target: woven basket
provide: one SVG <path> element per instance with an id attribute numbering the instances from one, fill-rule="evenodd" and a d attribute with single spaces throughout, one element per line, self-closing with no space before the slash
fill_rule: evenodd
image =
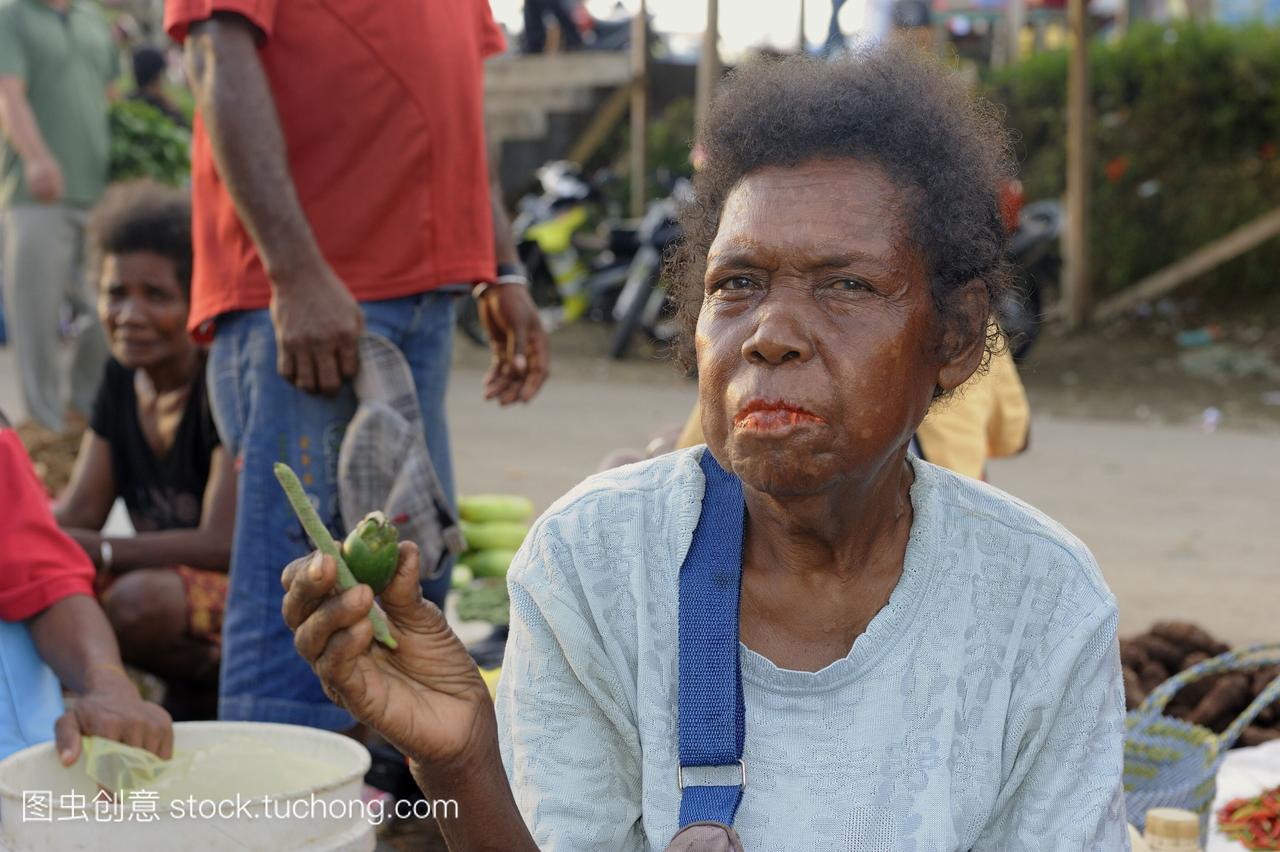
<path id="1" fill-rule="evenodd" d="M 1280 642 L 1252 646 L 1204 661 L 1174 676 L 1154 690 L 1139 707 L 1127 714 L 1124 771 L 1125 796 L 1129 821 L 1140 830 L 1144 829 L 1147 810 L 1157 807 L 1174 807 L 1190 811 L 1200 816 L 1202 847 L 1206 844 L 1213 800 L 1216 792 L 1216 775 L 1226 754 L 1244 730 L 1264 708 L 1280 698 L 1280 676 L 1274 679 L 1221 735 L 1205 727 L 1164 715 L 1165 708 L 1180 689 L 1207 676 L 1280 664 Z"/>

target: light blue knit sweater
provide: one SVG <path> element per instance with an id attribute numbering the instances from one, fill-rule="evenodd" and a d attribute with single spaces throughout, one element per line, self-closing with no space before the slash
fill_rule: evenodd
<path id="1" fill-rule="evenodd" d="M 1118 608 L 1087 548 L 1055 522 L 998 490 L 914 459 L 913 522 L 902 578 L 887 604 L 846 656 L 816 673 L 784 670 L 742 646 L 748 782 L 735 824 L 748 852 L 779 850 L 1106 850 L 1128 849 L 1121 782 L 1124 705 L 1116 636 Z M 497 703 L 504 761 L 523 816 L 544 851 L 662 849 L 677 830 L 677 577 L 698 518 L 704 485 L 696 448 L 593 477 L 565 496 L 540 519 L 510 570 L 511 632 Z"/>

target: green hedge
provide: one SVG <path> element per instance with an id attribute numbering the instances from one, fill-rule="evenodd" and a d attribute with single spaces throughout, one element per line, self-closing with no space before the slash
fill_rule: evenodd
<path id="1" fill-rule="evenodd" d="M 1099 295 L 1116 291 L 1280 204 L 1280 29 L 1185 25 L 1135 28 L 1123 41 L 1091 45 L 1092 98 L 1095 109 L 1091 244 L 1094 287 Z M 1054 51 L 989 75 L 987 96 L 1006 107 L 1008 124 L 1017 132 L 1021 175 L 1028 199 L 1061 195 L 1065 180 L 1065 109 L 1067 61 L 1065 52 Z M 1228 285 L 1233 292 L 1259 293 L 1276 287 L 1280 274 L 1280 241 L 1273 240 L 1212 272 L 1210 286 Z"/>
<path id="2" fill-rule="evenodd" d="M 152 106 L 140 101 L 125 100 L 114 103 L 109 112 L 110 142 L 109 179 L 113 182 L 145 177 L 176 186 L 183 184 L 190 175 L 190 134 Z"/>

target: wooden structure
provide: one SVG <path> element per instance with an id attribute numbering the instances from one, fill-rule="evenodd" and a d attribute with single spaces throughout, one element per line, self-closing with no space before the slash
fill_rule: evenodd
<path id="1" fill-rule="evenodd" d="M 1280 236 L 1280 206 L 1251 222 L 1212 242 L 1189 255 L 1149 276 L 1101 302 L 1093 313 L 1092 319 L 1101 322 L 1114 318 L 1140 303 L 1158 298 L 1181 285 L 1254 248 L 1269 239 Z"/>
<path id="2" fill-rule="evenodd" d="M 1091 160 L 1091 122 L 1090 79 L 1088 59 L 1089 25 L 1086 0 L 1069 0 L 1068 14 L 1072 38 L 1068 69 L 1067 132 L 1067 190 L 1062 295 L 1068 326 L 1075 329 L 1087 321 L 1091 307 L 1090 254 L 1088 243 Z"/>
<path id="3" fill-rule="evenodd" d="M 640 8 L 632 20 L 631 39 L 630 120 L 630 197 L 631 215 L 638 219 L 644 215 L 648 192 L 647 146 L 649 121 L 649 49 L 647 8 L 645 0 L 640 0 Z"/>
<path id="4" fill-rule="evenodd" d="M 508 142 L 544 143 L 538 146 L 540 160 L 523 164 L 523 171 L 530 171 L 546 159 L 563 157 L 585 164 L 628 112 L 631 120 L 629 171 L 631 186 L 631 216 L 642 217 L 647 200 L 648 172 L 647 146 L 650 105 L 650 67 L 648 21 L 644 0 L 632 22 L 630 51 L 593 51 L 501 57 L 487 63 L 485 81 L 485 113 L 490 145 L 499 158 Z M 569 138 L 552 139 L 556 117 L 577 117 L 576 128 Z"/>
<path id="5" fill-rule="evenodd" d="M 630 84 L 631 70 L 628 58 L 623 52 L 582 52 L 497 58 L 485 65 L 485 103 L 486 125 L 495 145 L 510 139 L 540 138 L 547 134 L 549 117 L 558 113 L 594 111 L 601 97 L 600 91 Z"/>
<path id="6" fill-rule="evenodd" d="M 719 0 L 707 0 L 707 15 L 698 67 L 695 100 L 695 133 L 700 136 L 715 89 L 722 74 L 722 68 L 718 46 Z"/>

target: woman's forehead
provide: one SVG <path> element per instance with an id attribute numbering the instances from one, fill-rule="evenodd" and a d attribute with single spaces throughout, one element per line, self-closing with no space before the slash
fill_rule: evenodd
<path id="1" fill-rule="evenodd" d="M 794 167 L 773 167 L 749 173 L 731 191 L 724 204 L 717 233 L 708 256 L 713 264 L 735 255 L 799 254 L 818 260 L 844 256 L 886 259 L 894 250 L 902 229 L 902 192 L 878 166 L 850 160 L 808 162 Z"/>

